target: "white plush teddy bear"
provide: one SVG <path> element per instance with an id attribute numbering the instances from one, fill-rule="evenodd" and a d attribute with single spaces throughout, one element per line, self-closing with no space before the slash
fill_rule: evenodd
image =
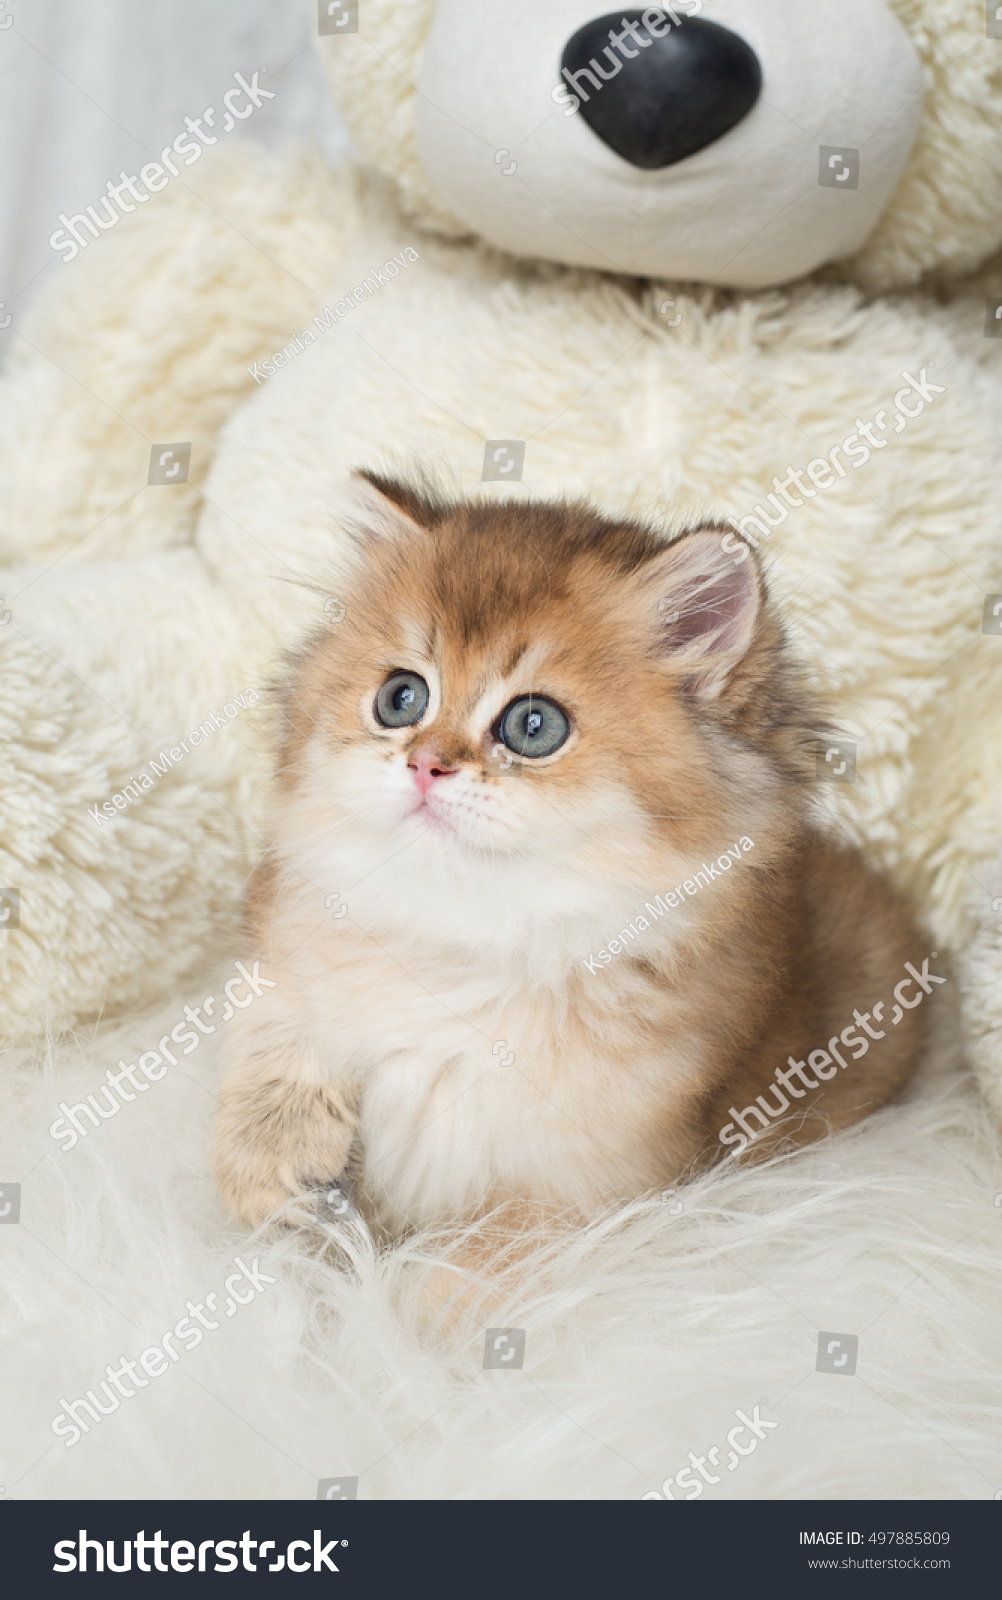
<path id="1" fill-rule="evenodd" d="M 987 863 L 1002 831 L 1001 387 L 990 269 L 973 281 L 1002 243 L 1002 18 L 969 0 L 699 0 L 605 13 L 585 0 L 363 0 L 319 46 L 363 165 L 332 174 L 310 156 L 274 162 L 249 146 L 222 146 L 99 242 L 79 223 L 81 250 L 22 329 L 3 387 L 0 613 L 2 883 L 20 892 L 20 926 L 0 941 L 5 1030 L 146 1002 L 216 949 L 256 857 L 271 732 L 262 695 L 284 650 L 309 626 L 339 626 L 338 576 L 354 556 L 337 520 L 354 468 L 424 472 L 463 495 L 588 496 L 606 511 L 657 517 L 667 529 L 730 519 L 733 560 L 758 545 L 802 656 L 832 698 L 846 736 L 818 753 L 819 785 L 874 855 L 918 896 L 941 948 L 962 949 L 983 916 L 994 924 Z M 986 932 L 971 996 L 987 1083 L 1002 1083 L 1002 1060 L 989 1049 L 999 958 Z"/>

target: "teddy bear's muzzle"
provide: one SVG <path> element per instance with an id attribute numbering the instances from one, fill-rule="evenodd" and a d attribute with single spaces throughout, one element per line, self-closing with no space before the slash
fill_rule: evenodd
<path id="1" fill-rule="evenodd" d="M 775 286 L 857 253 L 881 220 L 906 166 L 923 116 L 923 64 L 906 29 L 884 0 L 840 0 L 839 6 L 803 5 L 802 0 L 673 0 L 671 5 L 612 12 L 600 0 L 437 0 L 421 60 L 414 124 L 423 182 L 452 219 L 508 253 L 620 273 L 749 288 Z"/>

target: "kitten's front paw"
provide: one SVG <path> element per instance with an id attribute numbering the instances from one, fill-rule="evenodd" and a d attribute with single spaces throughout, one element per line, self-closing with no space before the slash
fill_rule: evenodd
<path id="1" fill-rule="evenodd" d="M 221 1158 L 217 1157 L 216 1171 L 221 1197 L 227 1210 L 250 1230 L 260 1226 L 274 1213 L 294 1198 L 304 1198 L 310 1185 L 284 1180 L 263 1165 L 259 1175 L 247 1170 L 247 1163 L 242 1163 L 240 1169 L 226 1169 Z M 292 1215 L 286 1215 L 281 1220 L 291 1223 L 297 1219 Z"/>
<path id="2" fill-rule="evenodd" d="M 332 1090 L 306 1087 L 277 1079 L 251 1086 L 244 1084 L 223 1085 L 215 1149 L 215 1172 L 225 1206 L 242 1222 L 253 1229 L 266 1220 L 277 1208 L 328 1185 L 344 1169 L 355 1132 L 355 1117 Z"/>

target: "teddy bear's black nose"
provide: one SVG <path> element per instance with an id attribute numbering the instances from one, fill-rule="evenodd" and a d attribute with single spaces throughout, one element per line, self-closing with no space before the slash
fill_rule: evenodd
<path id="1" fill-rule="evenodd" d="M 569 39 L 562 56 L 562 78 L 580 102 L 580 113 L 599 138 L 634 167 L 651 170 L 667 167 L 705 148 L 740 122 L 756 104 L 762 89 L 762 71 L 757 55 L 741 37 L 721 25 L 699 18 L 673 16 L 668 8 L 649 8 L 645 11 L 613 12 L 589 22 Z"/>

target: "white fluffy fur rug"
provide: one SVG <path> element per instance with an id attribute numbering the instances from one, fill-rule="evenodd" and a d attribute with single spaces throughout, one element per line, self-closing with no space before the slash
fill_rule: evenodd
<path id="1" fill-rule="evenodd" d="M 22 1182 L 21 1222 L 0 1227 L 4 1405 L 0 1466 L 8 1497 L 315 1497 L 319 1479 L 358 1475 L 360 1498 L 638 1498 L 717 1446 L 703 1498 L 992 1497 L 1002 1485 L 997 1274 L 1002 1256 L 1002 1166 L 985 1111 L 954 1047 L 955 1029 L 944 1006 L 938 1054 L 903 1100 L 850 1134 L 769 1169 L 719 1170 L 668 1202 L 645 1199 L 577 1238 L 546 1271 L 538 1259 L 511 1284 L 505 1304 L 434 1334 L 419 1331 L 422 1282 L 437 1244 L 422 1238 L 380 1256 L 356 1233 L 350 1273 L 323 1259 L 319 1224 L 258 1244 L 230 1230 L 219 1211 L 207 1165 L 219 1035 L 66 1153 L 47 1133 L 59 1102 L 92 1093 L 121 1054 L 133 1061 L 179 1019 L 181 1005 L 222 987 L 219 972 L 155 1015 L 66 1040 L 44 1057 L 12 1056 L 1 1078 L 0 1180 Z M 70 1448 L 49 1430 L 52 1419 L 126 1357 L 135 1359 L 211 1291 L 221 1291 L 235 1254 L 277 1279 Z M 527 1330 L 523 1371 L 483 1371 L 485 1323 Z M 815 1371 L 818 1331 L 859 1336 L 856 1376 Z M 758 1406 L 764 1438 L 728 1472 L 727 1432 Z"/>

